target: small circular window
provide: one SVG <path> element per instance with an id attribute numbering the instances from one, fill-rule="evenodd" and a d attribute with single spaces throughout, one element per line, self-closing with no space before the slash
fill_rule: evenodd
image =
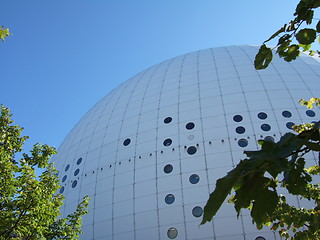
<path id="1" fill-rule="evenodd" d="M 80 170 L 78 169 L 76 169 L 74 173 L 74 176 L 77 176 L 79 174 Z"/>
<path id="2" fill-rule="evenodd" d="M 234 121 L 237 122 L 241 122 L 243 119 L 244 118 L 240 115 L 235 115 L 233 118 Z"/>
<path id="3" fill-rule="evenodd" d="M 65 167 L 65 171 L 68 171 L 69 167 L 70 169 L 70 164 L 69 164 Z"/>
<path id="4" fill-rule="evenodd" d="M 189 130 L 193 129 L 195 126 L 196 125 L 192 122 L 190 122 L 186 124 L 186 129 Z"/>
<path id="5" fill-rule="evenodd" d="M 239 134 L 243 134 L 245 132 L 245 128 L 242 126 L 240 126 L 236 128 L 236 132 Z"/>
<path id="6" fill-rule="evenodd" d="M 248 145 L 248 141 L 245 139 L 239 139 L 238 144 L 240 147 L 246 147 Z"/>
<path id="7" fill-rule="evenodd" d="M 315 117 L 315 112 L 311 110 L 307 110 L 306 113 L 307 116 L 311 117 Z"/>
<path id="8" fill-rule="evenodd" d="M 81 164 L 82 160 L 82 158 L 79 158 L 77 161 L 77 165 Z"/>
<path id="9" fill-rule="evenodd" d="M 192 155 L 196 153 L 197 152 L 197 148 L 195 146 L 191 146 L 187 149 L 187 153 L 190 155 Z"/>
<path id="10" fill-rule="evenodd" d="M 203 213 L 203 209 L 201 207 L 197 206 L 193 208 L 192 212 L 193 216 L 197 217 L 201 217 Z"/>
<path id="11" fill-rule="evenodd" d="M 124 146 L 128 146 L 130 144 L 131 140 L 132 139 L 128 138 L 124 140 L 123 144 Z"/>
<path id="12" fill-rule="evenodd" d="M 164 168 L 164 172 L 167 173 L 171 173 L 173 169 L 173 166 L 171 164 L 167 164 Z"/>
<path id="13" fill-rule="evenodd" d="M 77 185 L 77 180 L 74 180 L 72 183 L 72 188 L 75 188 Z"/>
<path id="14" fill-rule="evenodd" d="M 171 117 L 168 117 L 164 119 L 164 123 L 168 124 L 169 123 L 173 120 L 172 119 Z"/>
<path id="15" fill-rule="evenodd" d="M 170 239 L 174 239 L 178 236 L 178 232 L 176 228 L 172 227 L 168 229 L 167 234 L 168 238 Z"/>
<path id="16" fill-rule="evenodd" d="M 288 122 L 287 121 L 286 126 L 288 129 L 292 129 L 292 128 L 295 124 L 292 122 Z"/>
<path id="17" fill-rule="evenodd" d="M 199 182 L 200 178 L 197 174 L 192 174 L 189 178 L 189 182 L 192 184 L 197 184 Z"/>
<path id="18" fill-rule="evenodd" d="M 264 140 L 272 142 L 274 142 L 274 138 L 270 136 L 266 136 L 264 139 Z"/>
<path id="19" fill-rule="evenodd" d="M 261 236 L 259 236 L 254 239 L 256 240 L 265 240 L 267 239 Z"/>
<path id="20" fill-rule="evenodd" d="M 170 205 L 171 204 L 175 201 L 175 198 L 173 194 L 168 194 L 165 198 L 165 202 Z"/>
<path id="21" fill-rule="evenodd" d="M 64 187 L 63 185 L 60 189 L 59 193 L 60 192 L 61 195 L 64 191 Z"/>
<path id="22" fill-rule="evenodd" d="M 261 119 L 266 119 L 267 118 L 267 114 L 263 112 L 259 112 L 261 113 L 258 113 L 258 118 Z"/>
<path id="23" fill-rule="evenodd" d="M 271 127 L 269 124 L 262 124 L 261 127 L 262 130 L 265 131 L 270 131 Z"/>
<path id="24" fill-rule="evenodd" d="M 285 110 L 285 111 L 282 112 L 282 116 L 286 118 L 290 118 L 292 115 L 290 111 Z"/>
<path id="25" fill-rule="evenodd" d="M 169 139 L 164 140 L 163 145 L 166 146 L 166 147 L 171 145 L 172 144 L 172 140 L 168 138 Z"/>
<path id="26" fill-rule="evenodd" d="M 63 179 L 62 177 L 62 182 L 65 182 L 67 178 L 67 175 L 64 175 Z"/>

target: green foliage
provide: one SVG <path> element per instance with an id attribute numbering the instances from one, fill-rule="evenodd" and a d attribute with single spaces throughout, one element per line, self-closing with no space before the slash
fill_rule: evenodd
<path id="1" fill-rule="evenodd" d="M 233 190 L 235 195 L 229 199 L 229 203 L 233 203 L 236 211 L 239 217 L 241 209 L 246 208 L 250 210 L 251 216 L 258 229 L 261 229 L 264 225 L 271 226 L 271 230 L 276 230 L 280 233 L 281 237 L 303 240 L 310 239 L 320 239 L 320 185 L 316 183 L 312 183 L 312 176 L 320 174 L 320 167 L 316 165 L 306 169 L 304 155 L 310 152 L 320 152 L 320 122 L 294 126 L 294 130 L 298 133 L 286 133 L 277 143 L 266 140 L 258 140 L 261 149 L 257 151 L 245 151 L 247 158 L 243 160 L 223 178 L 217 180 L 216 187 L 213 193 L 211 193 L 208 201 L 204 209 L 204 216 L 201 224 L 211 221 L 226 198 Z M 314 208 L 309 209 L 299 208 L 288 204 L 285 196 L 278 193 L 281 188 L 286 189 L 289 194 L 295 195 L 308 200 L 314 203 Z M 308 101 L 300 100 L 306 106 L 319 105 L 319 99 L 313 98 Z M 289 236 L 291 232 L 294 236 Z"/>
<path id="2" fill-rule="evenodd" d="M 63 197 L 62 195 L 56 193 L 60 187 L 57 172 L 52 163 L 49 162 L 49 158 L 56 153 L 55 149 L 47 145 L 35 144 L 30 154 L 21 153 L 24 142 L 29 137 L 21 136 L 22 128 L 12 123 L 10 110 L 1 105 L 0 126 L 0 239 L 76 239 L 81 231 L 81 224 L 82 220 L 81 216 L 87 213 L 88 197 L 84 198 L 83 202 L 79 204 L 75 212 L 65 218 L 59 218 Z M 41 176 L 36 176 L 35 169 L 38 168 L 43 169 Z M 17 162 L 16 158 L 18 154 L 23 155 Z"/>
<path id="3" fill-rule="evenodd" d="M 6 37 L 10 36 L 12 34 L 9 32 L 9 28 L 4 28 L 2 25 L 0 28 L 0 39 L 4 42 Z"/>
<path id="4" fill-rule="evenodd" d="M 320 0 L 301 0 L 297 6 L 294 15 L 296 17 L 277 31 L 268 39 L 264 42 L 255 58 L 254 65 L 257 70 L 261 69 L 265 69 L 270 63 L 272 59 L 272 53 L 271 48 L 267 47 L 266 43 L 278 37 L 279 37 L 278 41 L 274 49 L 276 49 L 276 53 L 285 60 L 289 62 L 296 59 L 300 55 L 300 51 L 308 51 L 310 55 L 320 54 L 319 51 L 310 50 L 312 45 L 316 41 L 317 35 L 319 38 L 320 28 L 320 19 L 315 27 L 316 28 L 307 28 L 299 29 L 304 25 L 311 25 L 313 22 L 314 10 L 320 6 Z"/>

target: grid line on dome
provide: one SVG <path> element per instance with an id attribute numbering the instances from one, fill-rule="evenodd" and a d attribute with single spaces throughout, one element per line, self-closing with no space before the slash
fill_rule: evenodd
<path id="1" fill-rule="evenodd" d="M 151 75 L 148 82 L 144 92 L 143 95 L 143 99 L 142 97 L 143 101 L 145 97 L 147 92 L 148 87 L 153 77 L 156 72 L 162 65 L 166 64 L 165 68 L 166 68 L 161 85 L 159 98 L 160 100 L 164 80 L 167 72 L 174 59 L 171 59 L 171 60 L 163 62 L 157 65 L 155 66 L 157 66 Z M 136 157 L 137 151 L 137 144 L 138 134 L 140 123 L 140 119 L 143 106 L 143 102 L 142 102 L 139 113 L 137 130 L 136 134 L 135 145 L 135 150 L 134 154 Z M 157 170 L 158 172 L 157 165 L 157 155 L 156 153 L 155 172 L 155 176 L 157 179 Z M 158 226 L 160 226 L 159 211 L 157 211 L 157 220 Z M 135 182 L 136 162 L 135 160 L 134 165 L 134 182 Z M 156 200 L 156 204 L 158 210 L 159 208 L 159 200 L 157 195 Z M 157 151 L 158 135 L 159 134 L 156 134 L 156 139 L 155 141 L 156 145 L 156 149 Z M 157 124 L 159 124 L 159 110 L 157 111 Z M 155 181 L 156 185 L 156 191 L 158 194 L 158 183 L 159 182 Z M 133 200 L 135 203 L 135 186 L 133 191 L 134 195 L 134 200 Z M 135 215 L 135 204 L 133 204 L 133 212 Z M 158 229 L 158 236 L 160 240 L 160 229 Z M 159 106 L 160 105 L 160 101 L 159 99 Z M 135 222 L 134 220 L 134 224 L 135 226 Z M 157 128 L 158 130 L 158 125 Z"/>

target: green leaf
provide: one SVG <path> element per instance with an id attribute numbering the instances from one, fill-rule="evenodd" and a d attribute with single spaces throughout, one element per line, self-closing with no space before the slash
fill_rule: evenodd
<path id="1" fill-rule="evenodd" d="M 307 28 L 300 30 L 295 36 L 297 40 L 300 44 L 307 45 L 308 45 L 314 42 L 316 37 L 316 31 L 314 29 L 310 29 Z"/>
<path id="2" fill-rule="evenodd" d="M 259 70 L 264 69 L 269 65 L 272 60 L 273 57 L 271 49 L 265 46 L 267 45 L 263 44 L 260 48 L 258 53 L 255 58 L 254 63 L 255 69 Z"/>
<path id="3" fill-rule="evenodd" d="M 265 41 L 263 42 L 265 43 L 271 40 L 277 36 L 281 33 L 285 31 L 287 26 L 287 24 L 284 25 L 284 26 L 277 31 L 270 37 Z"/>
<path id="4" fill-rule="evenodd" d="M 319 20 L 316 26 L 316 30 L 319 34 L 320 32 L 320 20 Z"/>

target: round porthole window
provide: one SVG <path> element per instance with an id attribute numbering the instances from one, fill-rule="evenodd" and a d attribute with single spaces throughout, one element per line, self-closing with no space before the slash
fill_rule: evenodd
<path id="1" fill-rule="evenodd" d="M 189 182 L 192 184 L 197 184 L 199 182 L 200 178 L 197 174 L 192 174 L 189 178 Z"/>
<path id="2" fill-rule="evenodd" d="M 63 185 L 60 189 L 59 193 L 60 192 L 61 195 L 64 191 L 64 187 Z"/>
<path id="3" fill-rule="evenodd" d="M 243 119 L 244 118 L 240 115 L 235 115 L 233 118 L 234 121 L 237 122 L 241 122 Z"/>
<path id="4" fill-rule="evenodd" d="M 65 182 L 67 178 L 67 175 L 64 175 L 63 179 L 62 177 L 62 182 Z"/>
<path id="5" fill-rule="evenodd" d="M 259 236 L 254 239 L 256 240 L 265 240 L 267 239 L 261 236 Z"/>
<path id="6" fill-rule="evenodd" d="M 262 124 L 261 127 L 262 130 L 265 131 L 270 131 L 271 127 L 269 124 Z"/>
<path id="7" fill-rule="evenodd" d="M 171 122 L 172 120 L 172 118 L 171 117 L 167 117 L 164 119 L 164 123 L 167 124 Z"/>
<path id="8" fill-rule="evenodd" d="M 131 140 L 132 139 L 128 138 L 124 140 L 123 144 L 124 146 L 128 146 L 130 144 Z"/>
<path id="9" fill-rule="evenodd" d="M 77 176 L 79 174 L 80 170 L 78 169 L 76 169 L 74 173 L 74 176 Z"/>
<path id="10" fill-rule="evenodd" d="M 165 198 L 165 202 L 170 205 L 171 204 L 175 201 L 175 198 L 173 194 L 168 194 Z"/>
<path id="11" fill-rule="evenodd" d="M 267 114 L 263 112 L 259 112 L 261 113 L 258 113 L 258 118 L 263 120 L 267 118 Z"/>
<path id="12" fill-rule="evenodd" d="M 82 158 L 79 158 L 77 161 L 77 165 L 81 164 L 82 160 Z"/>
<path id="13" fill-rule="evenodd" d="M 307 116 L 311 117 L 315 117 L 315 112 L 311 110 L 307 110 L 306 113 Z"/>
<path id="14" fill-rule="evenodd" d="M 285 111 L 282 112 L 282 116 L 286 118 L 290 118 L 292 115 L 290 111 L 285 110 Z"/>
<path id="15" fill-rule="evenodd" d="M 292 129 L 292 128 L 295 124 L 292 122 L 288 122 L 287 121 L 286 126 L 288 129 Z"/>
<path id="16" fill-rule="evenodd" d="M 163 145 L 166 146 L 166 147 L 171 145 L 172 144 L 172 140 L 168 138 L 169 139 L 164 140 Z"/>
<path id="17" fill-rule="evenodd" d="M 189 130 L 193 129 L 195 126 L 196 125 L 192 122 L 190 122 L 186 124 L 186 129 Z"/>
<path id="18" fill-rule="evenodd" d="M 239 134 L 243 134 L 245 132 L 245 128 L 242 126 L 238 126 L 240 127 L 237 127 L 235 131 Z"/>
<path id="19" fill-rule="evenodd" d="M 70 164 L 69 164 L 65 167 L 65 171 L 68 171 L 69 167 L 70 169 Z"/>
<path id="20" fill-rule="evenodd" d="M 173 169 L 173 166 L 171 164 L 167 164 L 164 168 L 164 172 L 167 173 L 171 173 Z"/>
<path id="21" fill-rule="evenodd" d="M 178 236 L 178 232 L 176 228 L 172 227 L 168 229 L 167 234 L 168 238 L 170 239 L 174 239 Z"/>
<path id="22" fill-rule="evenodd" d="M 72 188 L 75 188 L 77 185 L 77 180 L 74 180 L 72 183 Z"/>
<path id="23" fill-rule="evenodd" d="M 192 211 L 193 216 L 199 218 L 197 217 L 201 217 L 203 213 L 203 209 L 201 207 L 197 206 L 193 208 Z"/>
<path id="24" fill-rule="evenodd" d="M 274 138 L 270 136 L 266 136 L 264 139 L 264 140 L 272 142 L 274 142 Z"/>
<path id="25" fill-rule="evenodd" d="M 196 153 L 197 152 L 197 148 L 195 146 L 191 146 L 187 149 L 187 153 L 190 155 L 192 155 Z"/>
<path id="26" fill-rule="evenodd" d="M 239 139 L 238 144 L 240 147 L 246 147 L 248 145 L 248 141 L 245 139 Z"/>

